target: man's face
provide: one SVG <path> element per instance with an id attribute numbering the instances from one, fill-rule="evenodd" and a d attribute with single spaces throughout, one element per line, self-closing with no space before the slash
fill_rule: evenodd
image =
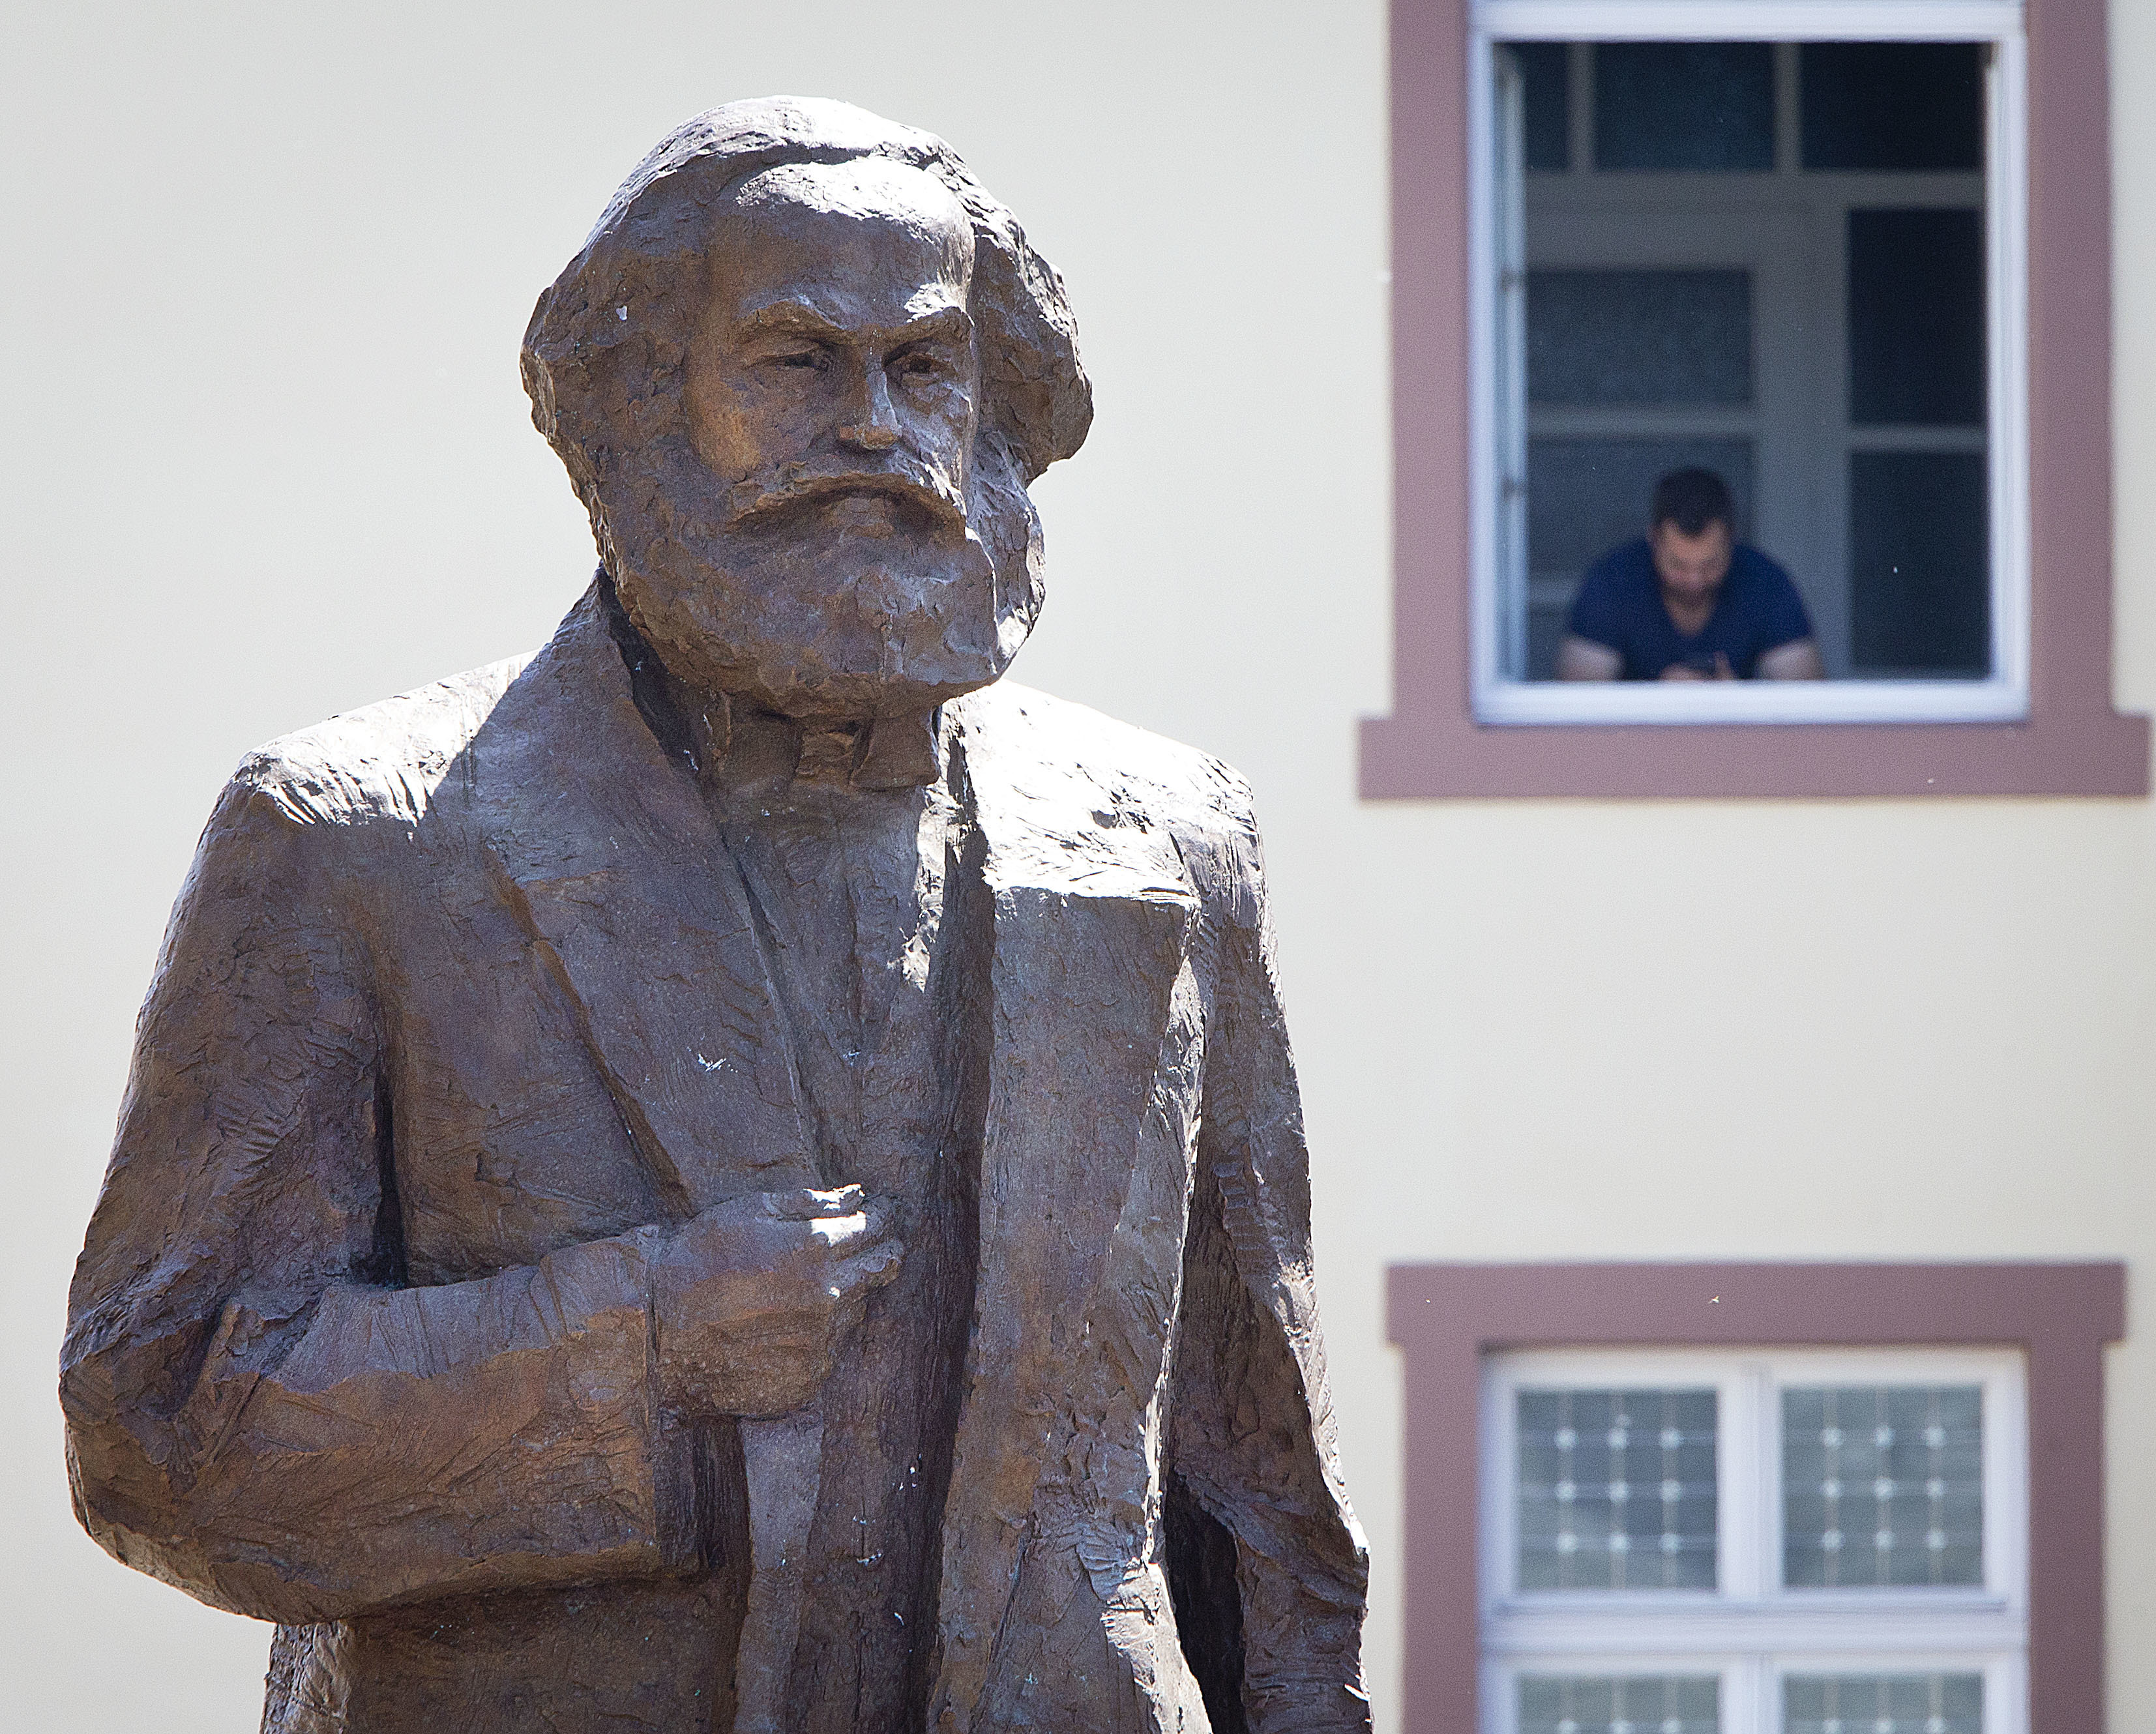
<path id="1" fill-rule="evenodd" d="M 1732 539 L 1730 526 L 1722 521 L 1709 522 L 1697 535 L 1686 535 L 1672 520 L 1655 526 L 1650 538 L 1657 575 L 1664 592 L 1684 602 L 1702 602 L 1717 590 L 1727 575 L 1732 559 Z"/>
<path id="2" fill-rule="evenodd" d="M 927 173 L 873 159 L 834 166 L 792 165 L 752 176 L 726 195 L 708 259 L 707 300 L 685 355 L 680 409 L 687 449 L 631 494 L 651 503 L 616 577 L 631 616 L 676 675 L 793 715 L 859 717 L 919 710 L 993 680 L 1023 640 L 1038 602 L 1038 526 L 1007 460 L 975 471 L 981 373 L 969 305 L 975 236 L 956 197 Z"/>

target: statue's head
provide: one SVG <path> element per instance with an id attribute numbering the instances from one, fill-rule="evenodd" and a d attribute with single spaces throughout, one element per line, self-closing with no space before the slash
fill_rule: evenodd
<path id="1" fill-rule="evenodd" d="M 536 422 L 568 468 L 629 616 L 677 677 L 809 720 L 916 713 L 999 676 L 1030 629 L 1042 601 L 1042 548 L 1028 485 L 1084 439 L 1091 404 L 1060 279 L 941 141 L 834 102 L 780 98 L 728 105 L 677 127 L 620 187 L 581 253 L 536 305 L 522 355 Z"/>

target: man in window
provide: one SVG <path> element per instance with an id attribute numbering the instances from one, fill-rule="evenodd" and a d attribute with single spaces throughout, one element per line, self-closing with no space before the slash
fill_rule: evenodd
<path id="1" fill-rule="evenodd" d="M 1587 573 L 1573 603 L 1555 664 L 1558 679 L 1572 680 L 1818 680 L 1825 670 L 1806 609 L 1788 572 L 1758 550 L 1735 541 L 1732 495 L 1722 477 L 1705 469 L 1685 469 L 1664 475 L 1653 491 L 1648 535 L 1608 551 Z"/>

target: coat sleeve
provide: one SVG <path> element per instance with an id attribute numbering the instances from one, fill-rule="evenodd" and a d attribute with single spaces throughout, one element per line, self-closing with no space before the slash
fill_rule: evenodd
<path id="1" fill-rule="evenodd" d="M 384 1064 L 365 949 L 339 905 L 366 865 L 358 829 L 259 766 L 234 782 L 213 817 L 173 918 L 141 1019 L 116 1142 L 72 1288 L 60 1383 L 77 1516 L 115 1557 L 222 1608 L 294 1624 L 441 1594 L 655 1572 L 681 1552 L 670 1492 L 688 1479 L 665 1472 L 650 1392 L 644 1270 L 651 1230 L 570 1248 L 484 1280 L 418 1289 L 399 1286 L 393 1208 L 385 1208 Z"/>
<path id="2" fill-rule="evenodd" d="M 1240 1663 L 1243 1716 L 1254 1734 L 1368 1728 L 1359 1648 L 1367 1588 L 1367 1548 L 1342 1484 L 1312 1281 L 1308 1165 L 1297 1090 L 1275 977 L 1254 823 L 1241 802 L 1231 834 L 1191 852 L 1194 874 L 1205 887 L 1213 981 L 1204 1102 L 1169 1441 L 1170 1488 L 1232 1545 L 1233 1603 L 1225 1629 L 1200 1640 Z"/>

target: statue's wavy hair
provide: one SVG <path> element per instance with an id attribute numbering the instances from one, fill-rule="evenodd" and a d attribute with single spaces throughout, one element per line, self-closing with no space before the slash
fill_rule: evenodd
<path id="1" fill-rule="evenodd" d="M 609 556 L 599 498 L 613 454 L 679 434 L 681 373 L 706 289 L 702 267 L 723 196 L 747 177 L 779 165 L 880 158 L 930 172 L 952 191 L 969 216 L 977 244 L 972 297 L 983 377 L 981 431 L 1023 485 L 1081 446 L 1091 419 L 1091 387 L 1077 357 L 1075 326 L 1058 273 L 1031 248 L 1014 216 L 984 190 L 953 151 L 938 137 L 829 100 L 773 97 L 724 105 L 677 126 L 618 189 L 579 254 L 537 302 L 522 346 L 521 368 L 536 424 L 562 460 Z"/>

